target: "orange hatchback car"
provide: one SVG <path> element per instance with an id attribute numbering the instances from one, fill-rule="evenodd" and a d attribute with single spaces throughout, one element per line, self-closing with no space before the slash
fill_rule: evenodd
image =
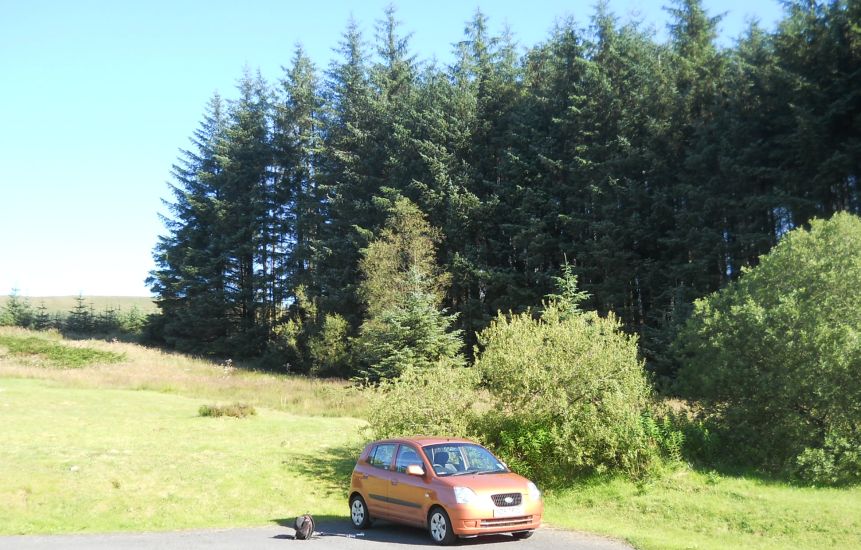
<path id="1" fill-rule="evenodd" d="M 378 518 L 428 529 L 432 539 L 440 545 L 452 544 L 457 538 L 510 532 L 515 538 L 527 538 L 540 526 L 543 508 L 540 492 L 534 483 L 510 471 L 503 462 L 482 446 L 468 440 L 418 437 L 377 441 L 367 445 L 361 454 L 352 474 L 349 502 L 351 519 L 356 528 L 365 529 Z"/>

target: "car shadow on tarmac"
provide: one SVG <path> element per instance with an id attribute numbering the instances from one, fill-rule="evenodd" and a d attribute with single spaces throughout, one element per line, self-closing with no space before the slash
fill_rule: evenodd
<path id="1" fill-rule="evenodd" d="M 401 545 L 429 546 L 433 547 L 437 546 L 431 539 L 427 531 L 423 529 L 401 525 L 382 520 L 376 520 L 370 529 L 363 530 L 356 529 L 349 520 L 335 516 L 315 517 L 315 526 L 314 539 L 323 539 L 329 537 L 347 538 L 380 543 L 393 543 Z M 515 542 L 514 538 L 509 535 L 492 535 L 468 539 L 462 539 L 458 540 L 458 546 L 475 545 L 494 543 Z M 272 520 L 277 524 L 287 528 L 288 532 L 274 538 L 294 540 L 293 530 L 295 518 Z"/>

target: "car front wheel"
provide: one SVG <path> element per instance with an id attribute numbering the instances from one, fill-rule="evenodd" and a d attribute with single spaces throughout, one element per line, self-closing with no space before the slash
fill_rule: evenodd
<path id="1" fill-rule="evenodd" d="M 366 503 L 360 495 L 354 495 L 350 501 L 350 514 L 353 525 L 358 529 L 367 529 L 371 524 L 371 520 L 367 508 Z"/>
<path id="2" fill-rule="evenodd" d="M 521 532 L 516 532 L 512 533 L 512 536 L 516 539 L 523 540 L 521 539 L 526 539 L 532 536 L 534 532 L 535 531 L 519 531 Z"/>
<path id="3" fill-rule="evenodd" d="M 431 538 L 438 544 L 443 546 L 452 544 L 457 538 L 453 531 L 449 517 L 445 511 L 439 507 L 435 507 L 430 512 L 428 524 L 428 528 Z"/>

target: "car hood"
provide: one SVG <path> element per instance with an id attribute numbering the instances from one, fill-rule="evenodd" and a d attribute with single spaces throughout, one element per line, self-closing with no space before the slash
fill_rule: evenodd
<path id="1" fill-rule="evenodd" d="M 524 493 L 528 493 L 528 488 L 529 480 L 515 473 L 509 472 L 507 473 L 479 474 L 444 476 L 438 477 L 439 483 L 452 487 L 459 486 L 464 487 L 468 487 L 477 493 L 491 494 L 517 492 Z"/>

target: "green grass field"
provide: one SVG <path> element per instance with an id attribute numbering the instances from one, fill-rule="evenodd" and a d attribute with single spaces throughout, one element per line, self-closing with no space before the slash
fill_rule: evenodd
<path id="1" fill-rule="evenodd" d="M 4 428 L 0 435 L 0 534 L 126 531 L 258 525 L 308 512 L 320 515 L 344 515 L 347 508 L 341 485 L 317 472 L 348 449 L 358 446 L 362 421 L 349 418 L 308 418 L 266 409 L 244 419 L 199 417 L 200 399 L 150 392 L 103 389 L 70 389 L 51 381 L 2 379 L 0 383 L 0 416 Z"/>
<path id="2" fill-rule="evenodd" d="M 861 488 L 841 489 L 798 487 L 750 478 L 726 476 L 713 473 L 699 473 L 686 468 L 681 468 L 643 487 L 621 479 L 582 485 L 548 497 L 546 521 L 555 525 L 622 538 L 643 549 L 778 549 L 797 548 L 812 549 L 861 548 Z"/>
<path id="3" fill-rule="evenodd" d="M 364 396 L 342 383 L 249 371 L 121 343 L 63 340 L 60 336 L 0 327 L 0 534 L 104 532 L 261 525 L 309 512 L 317 516 L 347 516 L 345 501 L 349 473 L 363 440 Z M 546 523 L 621 538 L 642 549 L 781 548 L 861 548 L 861 487 L 842 489 L 800 488 L 784 483 L 698 472 L 682 466 L 647 484 L 613 480 L 579 484 L 563 492 L 546 495 Z M 200 416 L 200 406 L 236 402 L 252 404 L 258 414 L 242 418 Z M 92 352 L 118 354 L 116 360 L 77 365 L 53 364 L 45 351 L 58 347 L 68 348 L 60 357 L 87 355 Z"/>

